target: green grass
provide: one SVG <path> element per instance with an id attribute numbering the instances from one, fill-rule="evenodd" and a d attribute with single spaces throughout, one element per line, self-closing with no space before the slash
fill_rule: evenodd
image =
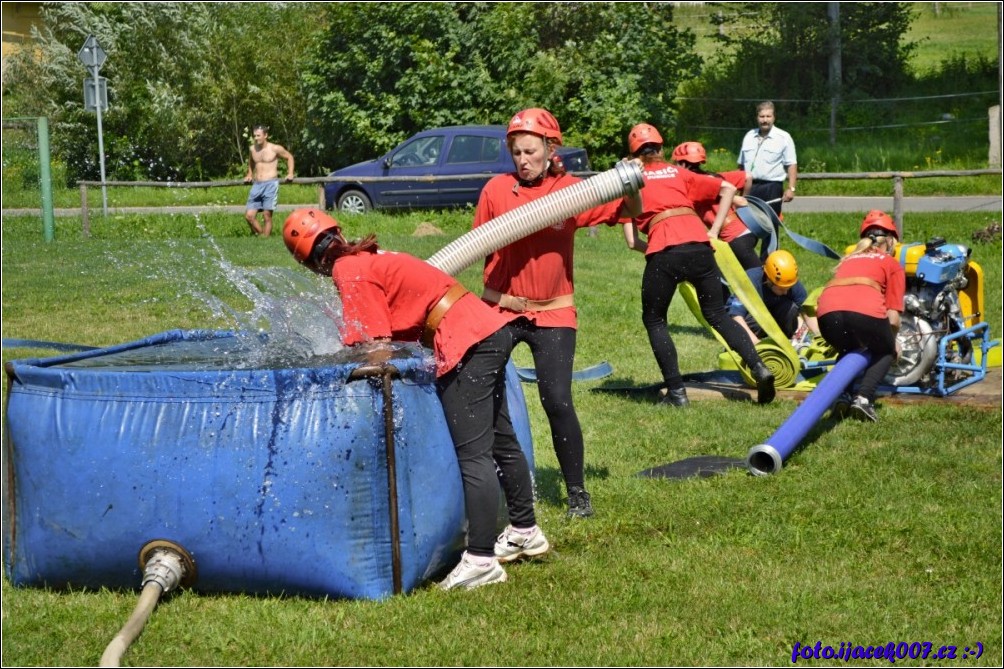
<path id="1" fill-rule="evenodd" d="M 918 46 L 911 64 L 918 73 L 935 71 L 946 58 L 964 56 L 968 58 L 981 57 L 996 60 L 998 56 L 997 13 L 997 3 L 993 2 L 919 2 L 914 4 L 916 17 L 907 33 L 907 40 L 917 42 Z M 939 14 L 935 13 L 935 4 L 939 5 Z"/>
<path id="2" fill-rule="evenodd" d="M 167 206 L 243 206 L 247 202 L 249 186 L 222 186 L 207 188 L 106 186 L 108 208 Z M 9 189 L 5 184 L 3 198 L 3 209 L 39 208 L 41 197 L 38 189 L 24 189 L 13 183 Z M 319 204 L 318 186 L 294 184 L 283 184 L 280 190 L 280 203 Z M 81 204 L 80 188 L 61 188 L 53 185 L 53 208 L 79 208 Z M 91 187 L 87 188 L 87 201 L 90 211 L 100 213 L 103 204 L 101 187 Z"/>
<path id="3" fill-rule="evenodd" d="M 915 16 L 905 40 L 918 43 L 910 66 L 919 74 L 935 71 L 946 58 L 960 56 L 996 59 L 998 54 L 997 17 L 997 3 L 989 2 L 911 2 Z M 717 29 L 709 21 L 712 12 L 716 12 L 715 7 L 707 3 L 681 3 L 674 11 L 674 22 L 678 27 L 690 29 L 697 37 L 697 52 L 706 60 L 716 54 L 718 47 L 713 37 Z M 934 4 L 939 4 L 940 14 L 935 14 Z"/>
<path id="4" fill-rule="evenodd" d="M 661 411 L 647 402 L 589 391 L 599 383 L 576 383 L 575 400 L 587 443 L 587 478 L 598 516 L 582 523 L 565 521 L 559 473 L 534 385 L 524 385 L 535 443 L 540 521 L 557 549 L 553 558 L 509 567 L 510 583 L 460 594 L 424 588 L 382 603 L 183 592 L 162 602 L 123 660 L 129 666 L 625 665 L 790 666 L 793 642 L 872 645 L 903 641 L 964 646 L 982 642 L 985 654 L 964 664 L 998 666 L 1002 658 L 1001 557 L 1001 411 L 934 399 L 905 404 L 881 402 L 879 424 L 821 421 L 776 476 L 755 479 L 738 470 L 712 479 L 654 480 L 635 476 L 644 469 L 703 454 L 741 458 L 775 431 L 798 405 L 786 396 L 767 406 L 724 400 L 695 400 L 688 411 Z M 221 273 L 219 256 L 238 268 L 295 267 L 278 238 L 250 239 L 239 216 L 125 216 L 92 222 L 92 238 L 82 239 L 78 219 L 57 219 L 55 244 L 41 242 L 37 218 L 3 219 L 3 336 L 110 346 L 174 328 L 232 328 L 233 320 L 198 296 L 208 292 L 245 314 L 251 306 Z M 651 383 L 659 379 L 640 320 L 641 256 L 624 250 L 619 231 L 605 228 L 577 240 L 576 278 L 580 320 L 576 368 L 609 360 L 616 382 Z M 137 604 L 136 592 L 17 588 L 3 580 L 3 666 L 94 665 Z M 939 234 L 953 242 L 972 244 L 974 259 L 984 267 L 988 319 L 997 338 L 1002 328 L 1002 246 L 970 242 L 972 232 L 1000 218 L 986 214 L 912 214 L 905 221 L 908 242 Z M 385 247 L 427 257 L 468 228 L 469 213 L 347 218 L 351 236 L 375 230 Z M 676 299 L 671 318 L 684 372 L 714 369 L 719 347 Z M 840 250 L 853 240 L 860 215 L 804 214 L 785 217 L 789 225 Z M 810 288 L 827 280 L 831 262 L 795 249 Z M 438 237 L 413 237 L 420 222 L 433 222 L 448 233 Z M 3 359 L 53 354 L 45 350 L 3 349 Z M 470 268 L 460 278 L 471 288 L 479 287 L 480 273 Z M 528 352 L 520 347 L 516 363 L 529 364 Z M 905 660 L 897 665 L 940 664 Z"/>

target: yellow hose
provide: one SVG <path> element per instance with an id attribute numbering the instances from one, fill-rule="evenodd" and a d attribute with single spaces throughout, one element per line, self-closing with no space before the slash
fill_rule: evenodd
<path id="1" fill-rule="evenodd" d="M 776 388 L 787 388 L 795 385 L 801 367 L 799 355 L 774 320 L 728 244 L 720 240 L 712 240 L 716 261 L 731 290 L 768 336 L 755 346 L 765 363 L 774 375 Z M 695 317 L 709 330 L 724 347 L 727 354 L 747 385 L 757 387 L 749 370 L 736 353 L 729 348 L 723 337 L 708 324 L 701 312 L 695 289 L 689 282 L 682 282 L 678 288 Z"/>
<path id="2" fill-rule="evenodd" d="M 771 340 L 766 339 L 760 341 L 756 346 L 757 351 L 764 362 L 774 375 L 776 388 L 788 388 L 797 384 L 799 368 L 797 354 L 793 362 L 787 349 L 791 349 L 790 343 L 786 339 L 787 347 L 779 346 Z M 747 382 L 753 381 L 750 378 Z"/>

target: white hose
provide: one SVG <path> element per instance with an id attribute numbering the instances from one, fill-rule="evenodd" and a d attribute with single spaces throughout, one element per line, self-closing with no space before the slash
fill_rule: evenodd
<path id="1" fill-rule="evenodd" d="M 149 582 L 143 587 L 138 604 L 127 622 L 106 648 L 100 659 L 99 667 L 119 667 L 121 658 L 130 645 L 140 634 L 158 602 L 163 590 L 159 583 Z"/>
<path id="2" fill-rule="evenodd" d="M 466 233 L 429 258 L 426 262 L 454 276 L 491 253 L 513 242 L 584 211 L 627 195 L 638 192 L 644 185 L 643 173 L 638 163 L 621 161 L 613 168 L 503 214 Z"/>
<path id="3" fill-rule="evenodd" d="M 191 560 L 191 556 L 179 546 L 168 548 L 169 542 L 158 540 L 147 544 L 141 551 L 144 573 L 140 598 L 130 618 L 105 649 L 99 663 L 99 667 L 119 667 L 122 657 L 131 644 L 140 634 L 159 601 L 160 597 L 178 587 L 183 581 L 188 582 L 194 577 L 194 564 Z"/>

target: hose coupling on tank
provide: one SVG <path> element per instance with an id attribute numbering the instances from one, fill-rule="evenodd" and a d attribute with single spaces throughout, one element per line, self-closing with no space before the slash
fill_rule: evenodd
<path id="1" fill-rule="evenodd" d="M 165 540 L 155 540 L 147 543 L 140 551 L 139 558 L 140 566 L 144 573 L 142 583 L 143 588 L 149 583 L 155 583 L 160 586 L 163 595 L 181 586 L 190 586 L 196 579 L 195 563 L 190 554 L 181 546 L 173 542 Z"/>

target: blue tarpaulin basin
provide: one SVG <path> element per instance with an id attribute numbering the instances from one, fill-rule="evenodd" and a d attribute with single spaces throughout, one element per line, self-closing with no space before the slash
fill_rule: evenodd
<path id="1" fill-rule="evenodd" d="M 463 545 L 465 528 L 463 495 L 458 465 L 427 360 L 420 355 L 392 359 L 380 374 L 366 376 L 363 362 L 345 362 L 252 369 L 227 364 L 244 339 L 233 332 L 175 330 L 123 345 L 49 358 L 8 362 L 8 399 L 4 437 L 4 557 L 7 576 L 14 585 L 137 588 L 142 580 L 137 554 L 149 540 L 173 541 L 189 552 L 197 567 L 196 590 L 376 599 L 412 589 L 452 567 Z M 507 370 L 509 405 L 516 431 L 533 470 L 532 444 L 524 397 L 512 363 Z M 388 475 L 388 443 L 392 449 L 396 501 Z M 207 349 L 217 356 L 208 364 L 191 362 Z M 392 536 L 392 509 L 399 530 Z"/>

